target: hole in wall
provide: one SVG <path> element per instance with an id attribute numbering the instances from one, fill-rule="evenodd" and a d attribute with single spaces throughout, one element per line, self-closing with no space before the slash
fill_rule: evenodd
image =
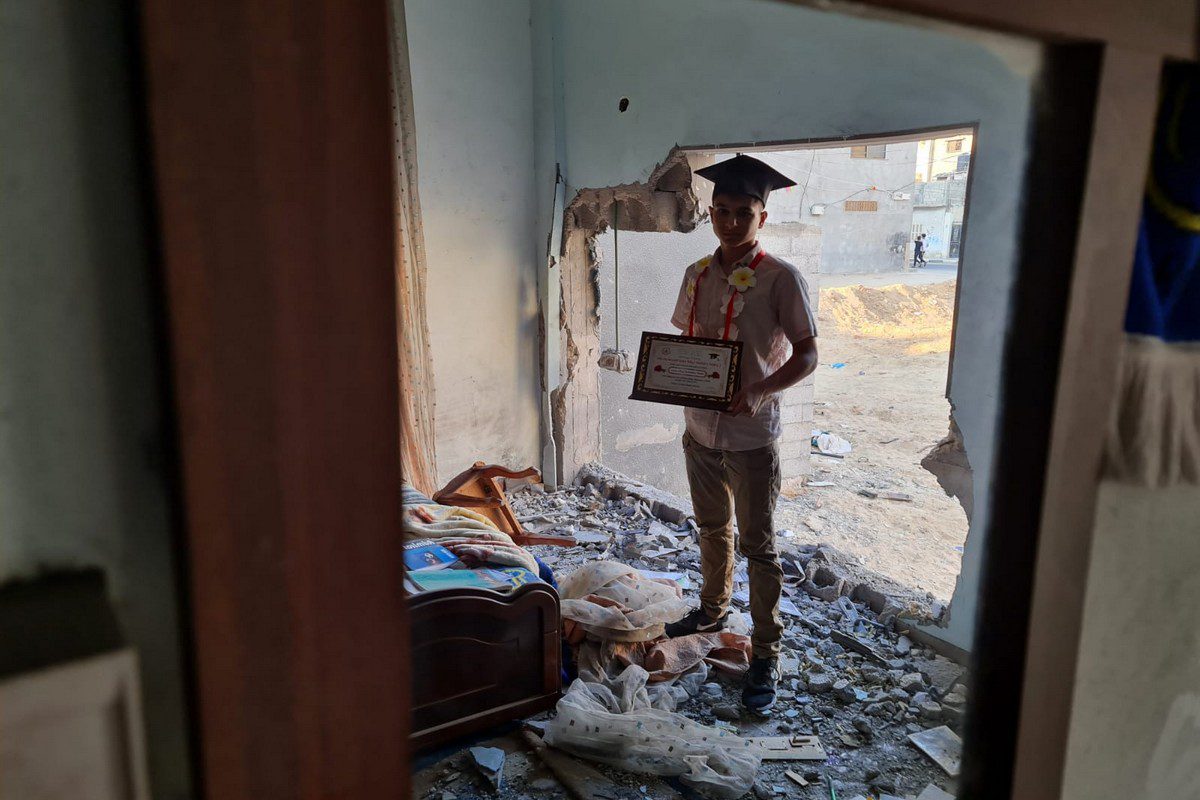
<path id="1" fill-rule="evenodd" d="M 971 473 L 959 438 L 944 437 L 950 409 L 945 393 L 955 308 L 958 252 L 963 229 L 969 153 L 951 153 L 943 141 L 957 130 L 898 137 L 870 145 L 826 143 L 781 147 L 778 153 L 755 152 L 759 157 L 775 157 L 799 179 L 796 188 L 774 194 L 771 229 L 763 232 L 764 245 L 805 273 L 821 322 L 821 366 L 811 382 L 791 390 L 785 416 L 792 435 L 782 442 L 792 490 L 777 509 L 777 528 L 791 530 L 793 541 L 832 543 L 860 565 L 894 583 L 919 618 L 942 621 L 958 575 L 969 518 Z M 711 252 L 715 241 L 700 209 L 708 205 L 704 183 L 692 183 L 692 169 L 727 153 L 688 151 L 686 160 L 676 157 L 659 166 L 649 184 L 580 192 L 569 216 L 588 256 L 588 322 L 596 339 L 576 360 L 590 364 L 599 345 L 616 346 L 612 301 L 622 291 L 623 330 L 664 330 L 679 284 L 679 266 Z M 591 457 L 624 474 L 682 496 L 688 495 L 677 451 L 682 422 L 675 411 L 623 404 L 629 387 L 607 385 L 623 378 L 606 374 L 588 381 L 587 400 L 601 399 L 587 428 L 601 433 Z M 633 278 L 618 288 L 612 275 L 611 204 L 621 200 L 621 255 Z M 809 453 L 814 428 L 848 440 L 854 447 L 844 458 Z M 690 196 L 691 224 L 681 224 L 678 205 L 656 201 Z M 914 259 L 914 239 L 925 232 L 922 259 Z M 816 200 L 825 214 L 809 212 Z"/>
<path id="2" fill-rule="evenodd" d="M 629 99 L 626 97 L 622 97 L 619 101 L 618 106 L 619 113 L 623 113 L 628 110 L 630 103 Z"/>

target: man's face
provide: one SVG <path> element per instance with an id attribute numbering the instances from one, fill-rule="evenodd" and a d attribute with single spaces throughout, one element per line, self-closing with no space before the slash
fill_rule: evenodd
<path id="1" fill-rule="evenodd" d="M 747 195 L 722 194 L 714 197 L 709 211 L 715 233 L 723 246 L 736 246 L 753 242 L 757 236 L 757 232 L 766 222 L 767 214 L 761 201 Z"/>

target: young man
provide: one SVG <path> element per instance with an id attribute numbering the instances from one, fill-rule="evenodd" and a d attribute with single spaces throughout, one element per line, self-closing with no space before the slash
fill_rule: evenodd
<path id="1" fill-rule="evenodd" d="M 817 362 L 815 321 L 809 305 L 806 284 L 796 267 L 764 252 L 756 237 L 768 218 L 764 205 L 771 190 L 796 184 L 758 159 L 741 155 L 696 172 L 715 184 L 710 216 L 720 248 L 687 269 L 671 322 L 687 336 L 735 339 L 743 342 L 740 388 L 727 412 L 685 408 L 686 431 L 683 442 L 689 484 L 700 535 L 702 575 L 701 607 L 667 628 L 669 637 L 721 630 L 727 622 L 734 564 L 733 519 L 737 521 L 739 551 L 747 558 L 753 625 L 753 657 L 741 695 L 748 709 L 764 712 L 774 704 L 782 626 L 778 615 L 783 576 L 776 551 L 773 513 L 780 487 L 780 461 L 777 441 L 782 431 L 779 394 L 813 372 Z"/>

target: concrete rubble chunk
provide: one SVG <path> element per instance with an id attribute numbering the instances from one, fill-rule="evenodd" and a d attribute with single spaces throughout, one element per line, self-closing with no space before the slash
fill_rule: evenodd
<path id="1" fill-rule="evenodd" d="M 803 543 L 807 530 L 794 524 L 795 535 L 778 539 L 785 578 L 783 645 L 778 707 L 764 724 L 763 735 L 779 737 L 826 736 L 844 761 L 831 770 L 839 799 L 861 793 L 877 799 L 887 794 L 909 795 L 939 777 L 937 765 L 920 755 L 906 736 L 943 723 L 958 732 L 968 691 L 958 684 L 963 669 L 943 660 L 934 665 L 935 654 L 906 632 L 912 621 L 882 624 L 879 614 L 883 609 L 917 619 L 923 607 L 921 599 L 863 572 L 853 559 L 827 546 Z M 509 496 L 517 515 L 541 531 L 573 530 L 580 540 L 574 548 L 537 548 L 536 554 L 553 567 L 560 579 L 590 560 L 623 561 L 636 570 L 672 575 L 681 582 L 685 600 L 694 605 L 700 583 L 696 525 L 690 516 L 677 523 L 665 518 L 648 498 L 650 488 L 632 483 L 613 491 L 607 477 L 592 484 L 538 495 L 524 486 Z M 678 712 L 726 732 L 743 735 L 752 718 L 737 701 L 740 685 L 735 676 L 710 673 L 691 682 L 691 698 L 676 696 Z M 520 754 L 512 751 L 504 764 L 505 784 L 498 796 L 526 797 L 576 796 L 563 775 L 520 769 Z M 607 769 L 590 778 L 594 800 L 636 795 L 637 777 L 630 782 Z M 760 788 L 773 798 L 778 784 L 793 796 L 817 790 L 813 785 L 803 789 L 776 767 L 759 773 Z M 441 779 L 428 797 L 438 800 L 442 789 L 453 789 L 460 798 L 483 788 L 464 788 L 481 780 L 468 774 L 453 783 Z M 537 754 L 566 773 L 588 766 L 586 761 L 557 763 L 571 757 L 548 750 L 543 743 Z M 824 788 L 828 764 L 818 773 L 796 772 L 805 779 Z M 738 557 L 736 590 L 747 589 L 746 562 Z M 898 775 L 895 754 L 910 750 L 903 775 Z M 748 614 L 734 612 L 744 623 L 736 632 L 750 633 Z M 863 780 L 863 769 L 880 773 L 881 780 Z M 653 796 L 662 800 L 656 786 L 649 786 Z"/>
<path id="2" fill-rule="evenodd" d="M 473 747 L 469 750 L 476 766 L 482 775 L 489 783 L 494 791 L 498 791 L 502 783 L 505 758 L 505 752 L 499 748 L 491 747 Z"/>
<path id="3" fill-rule="evenodd" d="M 857 695 L 855 689 L 849 680 L 842 679 L 835 682 L 832 687 L 833 693 L 841 700 L 848 703 L 857 701 Z"/>
<path id="4" fill-rule="evenodd" d="M 942 706 L 935 701 L 927 700 L 918 704 L 921 716 L 926 719 L 937 719 L 941 717 L 942 713 Z"/>
<path id="5" fill-rule="evenodd" d="M 736 705 L 730 704 L 721 704 L 713 707 L 713 714 L 719 719 L 727 721 L 737 721 L 741 719 L 741 711 Z"/>
<path id="6" fill-rule="evenodd" d="M 915 800 L 956 800 L 955 796 L 946 792 L 931 782 L 922 791 Z"/>
<path id="7" fill-rule="evenodd" d="M 962 744 L 958 736 L 945 725 L 911 734 L 908 738 L 912 743 L 952 777 L 958 776 L 960 769 Z"/>
<path id="8" fill-rule="evenodd" d="M 859 715 L 852 720 L 853 727 L 862 735 L 869 739 L 873 738 L 875 734 L 874 727 L 869 719 L 865 716 Z"/>
<path id="9" fill-rule="evenodd" d="M 829 692 L 832 688 L 835 682 L 834 678 L 831 674 L 822 672 L 808 675 L 808 692 L 815 694 L 823 694 Z"/>

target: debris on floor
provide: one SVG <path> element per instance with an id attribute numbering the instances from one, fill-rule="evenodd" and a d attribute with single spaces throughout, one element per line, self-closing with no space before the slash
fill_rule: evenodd
<path id="1" fill-rule="evenodd" d="M 944 770 L 949 775 L 953 777 L 959 775 L 961 756 L 961 739 L 945 725 L 935 728 L 918 732 L 909 736 L 910 741 Z"/>
<path id="2" fill-rule="evenodd" d="M 843 457 L 852 452 L 852 446 L 849 441 L 837 435 L 814 429 L 811 436 L 811 445 L 814 451 L 824 455 Z"/>
<path id="3" fill-rule="evenodd" d="M 503 779 L 503 769 L 505 762 L 505 754 L 502 749 L 490 747 L 474 747 L 469 750 L 477 768 L 493 789 L 497 791 L 501 788 Z"/>
<path id="4" fill-rule="evenodd" d="M 943 790 L 934 784 L 931 783 L 917 796 L 916 800 L 955 800 L 955 796 Z"/>
<path id="5" fill-rule="evenodd" d="M 470 754 L 458 753 L 420 772 L 415 798 L 429 799 L 579 797 L 612 800 L 687 797 L 785 797 L 829 799 L 831 786 L 838 797 L 915 798 L 920 792 L 940 791 L 957 771 L 954 729 L 960 728 L 968 684 L 963 669 L 910 638 L 905 618 L 928 610 L 886 580 L 877 580 L 836 550 L 791 536 L 777 537 L 786 581 L 781 606 L 785 629 L 777 705 L 767 717 L 751 714 L 740 705 L 740 674 L 748 660 L 747 574 L 744 559 L 735 563 L 733 627 L 686 647 L 656 641 L 664 622 L 698 604 L 700 583 L 698 535 L 688 502 L 593 467 L 582 485 L 548 493 L 534 485 L 511 490 L 508 501 L 524 526 L 533 531 L 576 535 L 576 547 L 530 547 L 531 551 L 553 568 L 560 583 L 565 627 L 575 626 L 580 678 L 565 689 L 558 709 L 532 719 L 542 736 L 528 729 L 509 746 L 499 795 L 473 769 Z M 942 744 L 937 756 L 925 754 L 931 737 Z"/>

